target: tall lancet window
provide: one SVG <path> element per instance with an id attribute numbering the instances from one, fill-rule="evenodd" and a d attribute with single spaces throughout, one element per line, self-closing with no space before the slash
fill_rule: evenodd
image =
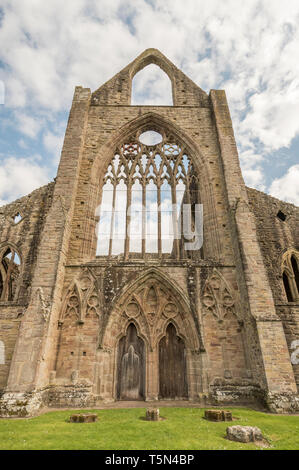
<path id="1" fill-rule="evenodd" d="M 146 258 L 163 258 L 184 259 L 188 257 L 200 256 L 201 240 L 202 216 L 199 193 L 198 178 L 187 149 L 171 135 L 160 131 L 153 130 L 144 132 L 139 132 L 123 142 L 117 148 L 104 176 L 98 235 L 97 256 L 115 257 L 120 256 L 125 259 Z"/>
<path id="2" fill-rule="evenodd" d="M 16 300 L 17 294 L 18 281 L 20 273 L 21 264 L 19 256 L 17 252 L 12 248 L 7 247 L 0 252 L 0 301 L 11 301 Z"/>

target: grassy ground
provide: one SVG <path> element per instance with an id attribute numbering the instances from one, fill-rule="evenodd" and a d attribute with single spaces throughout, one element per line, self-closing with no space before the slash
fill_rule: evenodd
<path id="1" fill-rule="evenodd" d="M 235 449 L 258 449 L 254 444 L 245 444 L 232 442 L 225 439 L 225 431 L 227 426 L 233 424 L 258 426 L 270 443 L 271 449 L 299 449 L 299 416 L 276 416 L 241 408 L 233 408 L 233 416 L 239 419 L 231 423 L 213 423 L 203 419 L 204 410 L 197 408 L 170 408 L 160 408 L 160 415 L 167 419 L 159 422 L 148 422 L 142 419 L 145 414 L 145 409 L 141 408 L 121 409 L 89 410 L 98 414 L 98 421 L 94 423 L 69 423 L 68 419 L 73 410 L 48 412 L 36 418 L 26 419 L 0 419 L 0 449 L 12 450 L 31 449 L 63 449 L 68 450 L 79 449 L 132 450 L 156 450 L 177 449 L 188 450 L 201 449 L 212 450 Z"/>

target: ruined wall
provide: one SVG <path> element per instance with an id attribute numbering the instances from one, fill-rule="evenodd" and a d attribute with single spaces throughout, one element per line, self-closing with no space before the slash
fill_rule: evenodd
<path id="1" fill-rule="evenodd" d="M 196 400 L 203 394 L 209 394 L 209 386 L 230 387 L 237 390 L 241 398 L 249 384 L 254 384 L 246 352 L 244 334 L 235 273 L 230 269 L 215 268 L 215 263 L 202 260 L 200 265 L 190 267 L 186 262 L 178 264 L 172 261 L 158 266 L 149 260 L 145 265 L 131 261 L 124 266 L 113 260 L 108 263 L 103 260 L 96 260 L 79 267 L 68 267 L 66 273 L 63 306 L 59 322 L 59 336 L 57 352 L 56 377 L 53 383 L 60 387 L 65 386 L 65 394 L 69 386 L 76 383 L 79 388 L 84 381 L 92 387 L 93 393 L 101 399 L 115 399 L 117 380 L 115 372 L 118 339 L 125 333 L 127 322 L 131 319 L 146 342 L 147 369 L 145 389 L 146 399 L 157 399 L 159 392 L 158 348 L 162 333 L 168 320 L 172 320 L 185 339 L 187 346 L 187 354 L 189 397 Z M 148 302 L 142 303 L 143 294 L 139 292 L 156 285 L 155 289 L 166 288 L 171 283 L 169 295 L 177 296 L 179 306 L 181 295 L 186 299 L 187 305 L 179 313 L 163 315 L 157 304 L 153 309 L 157 316 L 156 321 L 147 313 L 149 306 Z M 122 309 L 131 298 L 138 299 L 143 312 L 141 316 L 133 312 L 123 315 Z M 60 388 L 60 404 L 66 404 L 65 398 Z M 185 315 L 181 327 L 179 319 L 180 314 Z M 190 323 L 188 333 L 183 329 Z M 182 294 L 178 295 L 175 290 L 174 285 Z M 210 295 L 214 298 L 211 304 L 208 298 Z M 51 395 L 51 403 L 55 401 L 53 397 L 54 391 Z M 169 302 L 173 305 L 173 301 L 167 297 Z M 157 321 L 157 330 L 153 329 Z M 190 341 L 197 345 L 190 346 Z"/>
<path id="2" fill-rule="evenodd" d="M 18 333 L 21 320 L 27 306 L 30 294 L 32 278 L 36 264 L 37 252 L 46 216 L 52 203 L 52 196 L 55 183 L 51 183 L 14 202 L 0 208 L 0 248 L 5 248 L 10 246 L 16 249 L 20 257 L 21 264 L 20 275 L 18 279 L 18 297 L 13 301 L 8 302 L 0 301 L 0 341 L 4 343 L 5 357 L 5 363 L 0 365 L 0 391 L 3 390 L 6 384 L 14 348 Z M 21 219 L 18 223 L 14 223 L 14 218 L 17 214 L 21 214 Z"/>
<path id="3" fill-rule="evenodd" d="M 225 92 L 212 90 L 209 96 L 198 87 L 157 50 L 149 49 L 91 95 L 90 89 L 76 88 L 67 128 L 52 204 L 43 225 L 39 222 L 47 214 L 37 205 L 30 208 L 30 220 L 35 221 L 24 245 L 25 265 L 34 271 L 30 302 L 22 321 L 5 394 L 1 405 L 4 412 L 31 413 L 44 403 L 53 406 L 90 406 L 101 400 L 113 400 L 117 397 L 118 347 L 131 322 L 145 345 L 145 399 L 159 398 L 159 343 L 166 334 L 167 324 L 172 323 L 179 338 L 185 342 L 186 372 L 189 399 L 201 399 L 203 395 L 219 402 L 252 401 L 258 396 L 274 393 L 272 410 L 290 409 L 288 397 L 282 406 L 280 397 L 294 395 L 296 388 L 285 337 L 294 334 L 294 324 L 285 318 L 290 316 L 278 302 L 286 302 L 277 296 L 269 248 L 265 250 L 263 230 L 267 226 L 261 201 L 251 190 L 246 190 L 242 176 Z M 119 145 L 147 130 L 162 131 L 184 149 L 192 161 L 198 177 L 204 214 L 204 242 L 201 259 L 147 256 L 142 259 L 96 256 L 98 213 L 105 172 Z M 149 63 L 155 63 L 167 73 L 172 83 L 174 106 L 130 106 L 132 77 Z M 290 232 L 284 231 L 285 246 L 291 242 L 296 225 L 290 218 Z M 33 271 L 23 272 L 29 286 Z M 24 219 L 19 226 L 9 227 L 9 234 L 21 229 Z M 37 259 L 27 257 L 39 246 Z M 19 311 L 15 310 L 12 320 L 17 326 Z M 22 251 L 18 236 L 12 242 Z M 43 233 L 41 243 L 32 236 Z M 11 217 L 19 208 L 12 208 Z"/>
<path id="4" fill-rule="evenodd" d="M 256 220 L 257 234 L 274 299 L 277 313 L 283 324 L 290 355 L 294 352 L 292 344 L 295 340 L 299 340 L 299 304 L 295 302 L 288 302 L 282 279 L 282 261 L 284 253 L 288 250 L 293 249 L 299 250 L 299 208 L 289 203 L 284 202 L 254 189 L 247 188 L 251 208 Z M 299 365 L 293 364 L 294 373 L 296 378 L 297 387 L 299 391 Z M 286 217 L 283 221 L 279 216 L 279 212 Z"/>

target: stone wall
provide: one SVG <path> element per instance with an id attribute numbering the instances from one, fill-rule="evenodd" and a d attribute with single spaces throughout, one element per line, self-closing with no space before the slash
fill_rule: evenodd
<path id="1" fill-rule="evenodd" d="M 290 355 L 295 351 L 292 348 L 292 343 L 299 339 L 299 303 L 293 302 L 288 302 L 282 279 L 282 266 L 283 256 L 288 250 L 293 249 L 299 250 L 299 208 L 289 203 L 284 202 L 254 189 L 247 188 L 247 191 L 251 208 L 256 220 L 257 234 L 267 273 L 275 303 L 277 314 L 282 321 L 286 337 Z M 299 365 L 293 364 L 293 368 L 296 379 L 297 387 L 299 391 Z M 278 216 L 280 211 L 287 219 L 283 220 Z"/>
<path id="2" fill-rule="evenodd" d="M 14 340 L 18 336 L 7 383 L 0 406 L 3 415 L 33 413 L 44 404 L 52 406 L 85 406 L 116 398 L 119 365 L 118 350 L 121 338 L 125 337 L 128 328 L 132 323 L 145 347 L 145 400 L 156 400 L 159 396 L 159 345 L 170 323 L 175 327 L 177 336 L 184 344 L 189 399 L 200 400 L 204 397 L 214 403 L 251 402 L 259 398 L 273 409 L 295 410 L 297 405 L 296 386 L 288 348 L 292 339 L 298 337 L 297 306 L 287 306 L 277 268 L 273 266 L 275 253 L 296 245 L 298 211 L 277 201 L 277 205 L 289 214 L 286 225 L 280 227 L 281 221 L 271 219 L 275 204 L 269 203 L 269 198 L 245 187 L 241 172 L 231 119 L 224 91 L 212 90 L 208 96 L 157 50 L 149 49 L 109 81 L 93 93 L 81 87 L 76 87 L 65 138 L 56 183 L 33 193 L 26 217 L 15 227 L 10 219 L 23 208 L 13 205 L 2 214 L 2 241 L 12 243 L 20 252 L 25 270 L 21 277 L 20 302 L 17 306 L 2 306 L 3 319 L 13 325 L 8 347 L 10 358 Z M 172 254 L 166 259 L 149 255 L 137 260 L 129 256 L 96 257 L 98 213 L 105 172 L 119 145 L 147 130 L 161 131 L 176 141 L 192 160 L 198 178 L 204 214 L 204 243 L 200 259 L 176 259 Z M 130 106 L 132 77 L 149 63 L 155 63 L 163 69 L 172 82 L 174 106 Z M 7 377 L 8 369 L 7 364 L 1 377 Z"/>
<path id="3" fill-rule="evenodd" d="M 4 343 L 5 359 L 5 363 L 0 365 L 0 392 L 3 391 L 6 385 L 13 353 L 19 330 L 20 322 L 28 304 L 28 300 L 30 296 L 32 277 L 36 264 L 37 252 L 46 216 L 52 203 L 52 196 L 55 183 L 51 183 L 14 202 L 0 208 L 0 248 L 11 247 L 15 248 L 20 256 L 21 266 L 20 276 L 18 280 L 18 297 L 12 302 L 6 302 L 0 301 L 0 341 Z M 17 214 L 21 214 L 21 220 L 15 225 L 14 218 Z"/>

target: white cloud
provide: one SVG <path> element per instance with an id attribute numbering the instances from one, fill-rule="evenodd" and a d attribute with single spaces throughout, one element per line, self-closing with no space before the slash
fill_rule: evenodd
<path id="1" fill-rule="evenodd" d="M 132 105 L 173 105 L 171 82 L 169 78 L 157 65 L 151 64 L 136 74 L 132 82 L 132 97 L 131 101 Z"/>
<path id="2" fill-rule="evenodd" d="M 0 60 L 4 65 L 0 78 L 5 83 L 6 97 L 5 107 L 18 108 L 17 127 L 23 134 L 33 139 L 43 131 L 43 143 L 56 163 L 63 134 L 52 125 L 58 114 L 69 109 L 75 85 L 81 85 L 96 89 L 146 48 L 156 46 L 203 89 L 226 88 L 241 156 L 242 167 L 246 183 L 261 189 L 266 187 L 263 160 L 269 153 L 290 145 L 299 132 L 299 63 L 297 59 L 299 39 L 299 0 L 288 0 L 287 4 L 279 0 L 251 0 L 245 3 L 238 0 L 186 0 L 157 0 L 153 1 L 137 0 L 54 0 L 43 2 L 39 0 L 1 0 L 1 6 L 4 12 L 0 28 Z M 146 72 L 147 68 L 137 90 L 137 100 L 141 98 L 141 85 L 149 90 L 146 102 L 156 104 L 166 97 L 168 79 L 155 78 L 155 87 Z"/>
<path id="3" fill-rule="evenodd" d="M 299 206 L 299 164 L 292 166 L 288 169 L 287 173 L 280 178 L 276 178 L 272 183 L 269 189 L 270 194 L 280 199 L 290 202 Z"/>
<path id="4" fill-rule="evenodd" d="M 44 134 L 43 139 L 43 143 L 45 148 L 52 154 L 54 162 L 58 164 L 59 160 L 62 148 L 64 138 L 64 134 L 58 135 L 53 133 L 49 131 L 48 131 Z"/>
<path id="5" fill-rule="evenodd" d="M 42 127 L 42 123 L 41 120 L 28 115 L 22 112 L 15 113 L 15 115 L 17 123 L 17 125 L 20 131 L 21 132 L 27 136 L 31 138 L 36 138 Z"/>
<path id="6" fill-rule="evenodd" d="M 49 182 L 49 176 L 47 170 L 41 167 L 39 162 L 40 162 L 41 157 L 37 155 L 30 158 L 20 158 L 10 157 L 0 160 L 1 165 L 0 168 L 0 205 L 2 205 L 12 201 L 29 193 L 35 189 Z"/>

